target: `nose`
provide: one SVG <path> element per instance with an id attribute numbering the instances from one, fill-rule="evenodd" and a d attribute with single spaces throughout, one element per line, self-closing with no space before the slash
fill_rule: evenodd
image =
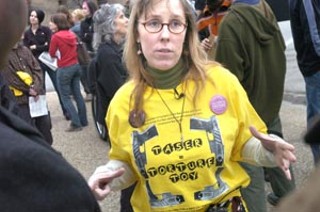
<path id="1" fill-rule="evenodd" d="M 169 25 L 163 25 L 163 27 L 161 31 L 160 30 L 161 36 L 162 39 L 166 39 L 169 38 L 170 34 L 170 32 L 168 26 Z"/>

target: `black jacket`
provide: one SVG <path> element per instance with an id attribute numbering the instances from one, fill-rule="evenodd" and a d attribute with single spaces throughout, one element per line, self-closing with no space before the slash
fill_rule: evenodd
<path id="1" fill-rule="evenodd" d="M 33 31 L 32 33 L 31 27 L 25 31 L 24 36 L 23 42 L 25 46 L 27 46 L 29 49 L 31 45 L 36 45 L 36 49 L 31 50 L 34 56 L 38 59 L 39 56 L 42 52 L 50 50 L 49 49 L 52 32 L 48 27 L 44 26 L 40 26 L 34 35 Z"/>
<path id="2" fill-rule="evenodd" d="M 291 25 L 292 33 L 294 41 L 295 48 L 297 53 L 297 57 L 298 63 L 300 70 L 304 76 L 310 76 L 320 70 L 320 12 L 320 5 L 319 1 L 305 0 L 307 1 L 297 0 L 290 0 L 289 2 Z"/>
<path id="3" fill-rule="evenodd" d="M 114 42 L 110 41 L 102 44 L 100 46 L 97 53 L 96 60 L 97 68 L 96 72 L 97 90 L 97 95 L 99 100 L 99 104 L 97 110 L 97 115 L 99 123 L 104 124 L 105 120 L 106 112 L 111 100 L 118 89 L 123 85 L 127 78 L 127 72 L 122 61 L 122 51 L 121 47 Z"/>
<path id="4" fill-rule="evenodd" d="M 49 145 L 44 140 L 38 131 L 33 127 L 21 119 L 16 115 L 18 110 L 8 89 L 0 76 L 0 99 L 1 103 L 0 110 L 0 212 L 18 212 L 22 211 L 27 212 L 99 212 L 100 208 L 88 186 L 86 181 L 78 171 L 74 168 L 57 152 Z"/>
<path id="5" fill-rule="evenodd" d="M 93 25 L 93 21 L 92 17 L 88 17 L 81 21 L 80 26 L 80 37 L 81 41 L 83 41 L 86 45 L 87 50 L 91 52 L 93 52 L 93 48 L 92 45 L 94 30 Z"/>

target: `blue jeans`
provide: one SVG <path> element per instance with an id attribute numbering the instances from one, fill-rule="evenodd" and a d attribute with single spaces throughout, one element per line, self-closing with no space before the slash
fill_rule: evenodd
<path id="1" fill-rule="evenodd" d="M 306 89 L 307 107 L 307 128 L 309 129 L 312 125 L 313 120 L 316 116 L 320 115 L 320 71 L 319 71 L 312 76 L 304 77 L 306 85 Z M 313 153 L 314 163 L 317 164 L 320 160 L 320 145 L 313 144 L 312 146 L 311 144 L 312 155 Z"/>
<path id="2" fill-rule="evenodd" d="M 80 85 L 81 67 L 77 64 L 57 69 L 57 83 L 63 105 L 67 112 L 71 117 L 71 124 L 75 127 L 87 126 L 88 124 L 86 112 L 86 108 L 84 100 L 80 90 Z M 77 107 L 77 111 L 73 104 L 69 94 L 73 94 Z"/>
<path id="3" fill-rule="evenodd" d="M 45 85 L 45 72 L 47 72 L 50 78 L 54 88 L 57 93 L 60 105 L 64 115 L 66 115 L 66 110 L 63 105 L 61 99 L 57 84 L 57 76 L 56 71 L 51 70 L 49 67 L 40 61 L 39 62 L 40 66 L 43 71 L 43 80 Z"/>

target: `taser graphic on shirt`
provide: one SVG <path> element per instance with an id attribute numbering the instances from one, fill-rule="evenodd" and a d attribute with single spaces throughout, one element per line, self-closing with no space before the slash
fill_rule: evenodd
<path id="1" fill-rule="evenodd" d="M 209 142 L 210 151 L 214 157 L 210 158 L 209 162 L 203 161 L 196 161 L 192 166 L 190 162 L 187 166 L 194 171 L 197 166 L 198 168 L 209 167 L 215 165 L 217 168 L 214 174 L 212 173 L 217 181 L 214 185 L 205 185 L 202 190 L 193 191 L 193 199 L 196 201 L 205 201 L 213 199 L 227 191 L 229 187 L 221 178 L 220 176 L 223 169 L 224 155 L 224 148 L 217 120 L 215 116 L 213 116 L 208 119 L 203 119 L 192 117 L 190 120 L 190 130 L 201 131 L 206 134 L 207 140 L 203 142 Z M 145 151 L 142 151 L 148 142 L 159 135 L 156 125 L 152 125 L 143 132 L 133 131 L 133 150 L 135 161 L 140 173 L 144 177 L 148 196 L 151 207 L 155 208 L 171 206 L 182 204 L 185 200 L 185 197 L 181 194 L 173 194 L 169 192 L 165 192 L 160 194 L 154 194 L 150 179 L 156 176 L 157 169 L 152 170 L 152 169 L 147 170 L 146 167 L 148 163 L 147 159 L 148 155 Z M 163 168 L 172 173 L 171 178 L 172 182 L 176 182 L 178 178 L 177 173 L 182 172 L 184 169 L 182 164 L 170 164 Z M 175 145 L 176 150 L 184 148 L 182 144 L 178 142 Z M 196 179 L 196 174 L 194 175 L 190 175 L 189 177 Z M 202 141 L 198 141 L 199 145 Z M 158 152 L 155 149 L 154 152 Z M 183 176 L 181 177 L 183 181 Z"/>

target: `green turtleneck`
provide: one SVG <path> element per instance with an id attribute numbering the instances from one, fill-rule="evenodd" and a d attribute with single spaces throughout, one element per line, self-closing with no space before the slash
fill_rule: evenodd
<path id="1" fill-rule="evenodd" d="M 170 69 L 165 71 L 153 68 L 147 66 L 146 69 L 154 79 L 154 84 L 155 88 L 163 89 L 167 89 L 174 88 L 179 84 L 187 71 L 182 59 L 180 59 L 178 63 L 173 67 Z"/>

